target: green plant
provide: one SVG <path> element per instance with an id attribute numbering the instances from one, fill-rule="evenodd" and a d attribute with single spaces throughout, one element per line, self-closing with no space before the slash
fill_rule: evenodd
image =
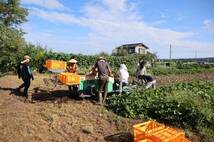
<path id="1" fill-rule="evenodd" d="M 161 122 L 162 122 L 179 127 L 192 129 L 200 133 L 202 127 L 203 128 L 210 132 L 214 132 L 214 87 L 214 82 L 193 82 L 191 83 L 181 83 L 174 85 L 165 87 L 161 87 L 154 90 L 149 89 L 147 90 L 140 89 L 120 96 L 116 95 L 113 95 L 107 104 L 107 108 L 122 116 L 132 118 L 141 118 L 145 119 L 149 118 L 156 119 Z"/>

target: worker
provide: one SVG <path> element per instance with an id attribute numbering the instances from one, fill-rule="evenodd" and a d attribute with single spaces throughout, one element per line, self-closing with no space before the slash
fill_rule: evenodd
<path id="1" fill-rule="evenodd" d="M 156 87 L 156 79 L 150 75 L 140 75 L 139 78 L 140 79 L 144 81 L 145 85 L 144 85 L 146 89 L 150 88 L 151 86 L 154 90 Z"/>
<path id="2" fill-rule="evenodd" d="M 110 67 L 109 66 L 107 62 L 104 58 L 105 57 L 99 57 L 96 62 L 92 69 L 92 71 L 93 73 L 95 69 L 96 70 L 98 71 L 98 90 L 99 104 L 101 105 L 105 104 L 105 102 L 107 95 L 107 88 L 108 80 L 109 76 L 112 76 Z M 104 96 L 103 98 L 102 91 L 104 91 Z"/>
<path id="3" fill-rule="evenodd" d="M 78 70 L 77 61 L 78 60 L 72 59 L 68 61 L 67 66 L 66 68 L 67 72 L 77 74 Z M 69 91 L 70 94 L 71 92 L 71 96 L 75 98 L 77 98 L 78 86 L 79 85 L 71 85 L 73 86 L 69 85 L 68 87 Z"/>
<path id="4" fill-rule="evenodd" d="M 129 76 L 128 70 L 125 64 L 121 64 L 119 70 L 119 74 L 120 88 L 119 90 L 120 94 L 121 94 L 123 90 L 123 86 L 126 86 L 128 84 L 128 80 Z"/>
<path id="5" fill-rule="evenodd" d="M 66 68 L 67 72 L 71 73 L 75 73 L 76 74 L 78 70 L 77 61 L 74 59 L 72 59 L 68 61 L 67 66 Z"/>
<path id="6" fill-rule="evenodd" d="M 146 75 L 147 74 L 146 67 L 146 61 L 142 59 L 141 59 L 138 64 L 137 67 L 136 76 L 138 80 L 139 78 L 139 76 Z"/>
<path id="7" fill-rule="evenodd" d="M 25 102 L 28 98 L 28 90 L 30 86 L 31 82 L 31 79 L 34 80 L 34 78 L 31 70 L 29 66 L 29 64 L 31 60 L 31 59 L 27 54 L 26 56 L 25 54 L 24 59 L 22 62 L 21 60 L 20 71 L 19 77 L 21 77 L 23 81 L 23 84 L 19 86 L 16 90 L 19 92 L 21 88 L 25 87 L 24 88 L 24 96 L 26 97 Z"/>

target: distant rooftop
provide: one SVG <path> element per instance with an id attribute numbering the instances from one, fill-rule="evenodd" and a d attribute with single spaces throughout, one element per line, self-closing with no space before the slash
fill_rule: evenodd
<path id="1" fill-rule="evenodd" d="M 149 49 L 149 47 L 142 43 L 133 43 L 131 44 L 126 44 L 119 46 L 122 47 L 120 46 L 129 47 L 135 47 L 140 45 L 146 48 L 147 49 Z"/>

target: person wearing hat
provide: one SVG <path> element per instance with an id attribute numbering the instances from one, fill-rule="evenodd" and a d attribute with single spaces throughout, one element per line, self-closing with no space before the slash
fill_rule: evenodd
<path id="1" fill-rule="evenodd" d="M 74 59 L 72 59 L 68 61 L 67 66 L 66 68 L 67 72 L 71 73 L 75 73 L 76 74 L 78 70 L 77 61 Z"/>
<path id="2" fill-rule="evenodd" d="M 31 79 L 34 80 L 34 78 L 31 70 L 29 66 L 29 64 L 31 59 L 27 54 L 26 56 L 25 54 L 24 59 L 25 60 L 21 61 L 20 72 L 21 74 L 20 75 L 23 81 L 23 84 L 18 87 L 17 90 L 17 91 L 21 91 L 19 90 L 24 87 L 24 95 L 26 98 L 27 100 L 28 96 L 28 90 L 30 86 L 31 82 Z"/>
<path id="3" fill-rule="evenodd" d="M 107 89 L 108 79 L 110 75 L 111 77 L 111 70 L 108 64 L 104 58 L 105 57 L 99 57 L 97 60 L 97 61 L 93 67 L 92 70 L 97 70 L 98 72 L 98 90 L 99 104 L 102 105 L 104 104 L 107 97 Z M 102 91 L 104 91 L 104 96 L 102 95 Z"/>
<path id="4" fill-rule="evenodd" d="M 119 90 L 121 95 L 123 88 L 124 85 L 125 87 L 128 83 L 128 81 L 129 75 L 128 70 L 125 64 L 120 64 L 119 73 L 120 88 Z"/>
<path id="5" fill-rule="evenodd" d="M 67 63 L 67 67 L 66 68 L 67 72 L 77 74 L 78 71 L 77 60 L 73 59 L 69 60 Z M 70 93 L 74 95 L 71 96 L 76 97 L 77 97 L 76 94 L 78 93 L 76 93 L 78 89 L 78 86 L 76 85 L 70 86 L 69 84 L 68 88 Z"/>

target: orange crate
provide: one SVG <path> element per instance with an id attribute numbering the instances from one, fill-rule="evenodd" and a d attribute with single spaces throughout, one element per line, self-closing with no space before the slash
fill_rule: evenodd
<path id="1" fill-rule="evenodd" d="M 80 75 L 79 75 L 72 73 L 60 73 L 59 75 L 59 79 L 61 83 L 68 85 L 76 85 L 80 84 Z"/>
<path id="2" fill-rule="evenodd" d="M 134 130 L 134 142 L 190 142 L 185 138 L 185 134 L 181 131 L 180 130 L 168 127 L 165 126 L 165 125 L 158 123 L 154 121 L 149 121 L 147 122 L 138 124 L 133 126 Z"/>
<path id="3" fill-rule="evenodd" d="M 55 60 L 46 60 L 45 63 L 45 67 L 50 70 L 65 70 L 66 68 L 67 63 L 63 61 Z"/>
<path id="4" fill-rule="evenodd" d="M 166 127 L 162 124 L 158 123 L 154 121 L 150 121 L 146 122 L 134 125 L 133 127 L 134 129 L 134 141 L 137 142 L 140 140 L 146 139 L 147 136 L 151 133 L 165 128 Z"/>

